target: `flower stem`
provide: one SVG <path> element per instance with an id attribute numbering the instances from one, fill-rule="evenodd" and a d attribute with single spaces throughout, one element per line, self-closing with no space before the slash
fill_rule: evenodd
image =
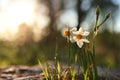
<path id="1" fill-rule="evenodd" d="M 70 67 L 71 58 L 70 49 L 70 40 L 68 40 L 68 66 Z"/>
<path id="2" fill-rule="evenodd" d="M 97 26 L 97 28 L 98 30 L 100 26 L 104 24 L 102 23 L 106 23 L 104 22 L 110 17 L 110 13 L 108 13 L 105 17 L 103 21 Z"/>
<path id="3" fill-rule="evenodd" d="M 97 30 L 97 24 L 98 24 L 99 14 L 100 12 L 98 7 L 96 11 L 96 21 L 95 20 L 94 31 L 96 31 Z M 99 13 L 98 12 L 99 12 Z"/>
<path id="4" fill-rule="evenodd" d="M 93 69 L 94 70 L 93 75 L 93 80 L 98 80 L 98 76 L 96 63 L 95 60 L 95 47 L 94 43 L 95 45 L 95 40 L 93 40 L 93 47 L 92 45 L 93 50 L 92 53 L 93 53 L 91 57 L 92 57 Z M 95 38 L 94 37 L 94 39 L 95 39 Z"/>
<path id="5" fill-rule="evenodd" d="M 57 66 L 58 58 L 57 60 L 58 54 L 58 46 L 57 42 L 57 38 L 56 36 L 56 41 L 55 50 L 55 54 L 54 61 L 55 59 L 55 64 L 56 74 L 58 71 L 57 70 Z"/>

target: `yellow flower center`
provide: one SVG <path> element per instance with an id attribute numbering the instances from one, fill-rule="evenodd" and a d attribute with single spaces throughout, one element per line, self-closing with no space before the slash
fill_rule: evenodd
<path id="1" fill-rule="evenodd" d="M 65 35 L 66 37 L 70 36 L 70 32 L 69 31 L 65 31 L 64 33 L 64 37 Z"/>
<path id="2" fill-rule="evenodd" d="M 80 34 L 76 36 L 78 40 L 79 39 L 82 39 L 83 36 Z"/>

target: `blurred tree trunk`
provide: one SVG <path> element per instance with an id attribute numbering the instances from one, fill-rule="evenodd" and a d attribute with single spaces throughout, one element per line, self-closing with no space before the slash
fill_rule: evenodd
<path id="1" fill-rule="evenodd" d="M 55 18 L 55 12 L 53 4 L 53 1 L 51 0 L 47 0 L 46 3 L 49 9 L 49 12 L 50 22 L 48 26 L 49 26 L 50 31 L 55 29 L 52 27 L 54 26 Z"/>
<path id="2" fill-rule="evenodd" d="M 80 27 L 80 24 L 82 21 L 86 13 L 80 9 L 82 1 L 83 0 L 77 0 L 77 5 L 76 5 L 78 17 L 78 22 L 77 29 L 81 28 Z"/>
<path id="3" fill-rule="evenodd" d="M 64 3 L 63 0 L 58 1 L 60 2 L 59 5 L 55 6 L 55 4 L 58 4 L 54 1 L 56 0 L 45 0 L 45 2 L 45 3 L 49 10 L 49 15 L 50 21 L 47 28 L 46 28 L 49 33 L 45 40 L 45 42 L 49 43 L 48 44 L 55 40 L 58 33 L 57 28 L 56 21 L 62 9 L 63 11 L 64 7 Z M 57 7 L 57 8 L 56 9 L 56 7 Z M 44 1 L 44 0 L 43 0 L 43 1 Z"/>
<path id="4" fill-rule="evenodd" d="M 49 12 L 50 22 L 48 26 L 49 26 L 51 32 L 51 30 L 57 30 L 56 29 L 57 26 L 55 25 L 56 23 L 57 18 L 62 10 L 64 9 L 64 4 L 63 0 L 60 0 L 59 2 L 55 2 L 55 0 L 46 0 L 46 4 L 49 10 Z M 59 5 L 55 6 L 55 4 L 58 4 L 59 3 Z M 56 7 L 57 7 L 57 8 L 56 9 Z M 52 32 L 53 32 L 54 31 L 52 31 Z"/>

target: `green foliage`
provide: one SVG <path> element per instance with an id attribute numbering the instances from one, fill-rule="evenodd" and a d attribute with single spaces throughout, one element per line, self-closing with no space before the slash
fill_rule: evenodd
<path id="1" fill-rule="evenodd" d="M 68 65 L 62 77 L 62 80 L 73 80 L 77 79 L 75 78 L 77 74 L 79 75 L 80 66 L 81 67 L 83 68 L 83 74 L 84 80 L 98 80 L 98 76 L 97 67 L 95 59 L 96 58 L 95 53 L 96 55 L 95 48 L 96 36 L 97 36 L 99 29 L 100 26 L 109 18 L 110 14 L 108 14 L 106 15 L 104 20 L 99 24 L 98 23 L 99 16 L 100 12 L 100 8 L 98 7 L 97 6 L 96 13 L 96 19 L 94 27 L 93 32 L 91 43 L 88 42 L 90 41 L 87 41 L 86 36 L 88 36 L 90 34 L 87 32 L 83 32 L 82 28 L 80 28 L 77 32 L 77 29 L 71 29 L 69 28 L 64 31 L 65 35 L 66 39 L 67 37 L 68 52 L 67 63 Z M 55 63 L 56 63 L 55 67 L 55 71 L 57 75 L 57 77 L 53 76 L 52 75 L 52 74 L 48 72 L 50 71 L 48 67 L 46 67 L 48 68 L 43 70 L 43 71 L 45 74 L 46 79 L 49 80 L 47 79 L 54 80 L 60 80 L 61 75 L 60 77 L 61 70 L 60 66 L 59 61 L 57 58 L 58 52 L 56 48 L 55 57 Z M 71 68 L 71 45 L 70 41 L 72 42 L 76 42 L 79 48 L 80 50 L 81 48 L 81 53 L 77 53 L 74 58 L 74 63 L 72 64 L 74 64 L 73 68 Z M 78 62 L 78 73 L 77 72 L 75 68 L 74 67 Z M 83 41 L 81 41 L 81 39 L 86 40 L 85 42 L 90 44 L 86 44 L 85 43 L 83 47 Z M 42 65 L 39 60 L 40 67 L 41 65 L 42 67 Z M 85 34 L 83 35 L 81 34 Z M 86 35 L 85 37 L 84 35 L 85 35 Z M 78 59 L 79 57 L 79 61 Z M 74 38 L 75 37 L 77 38 Z M 56 47 L 57 49 L 57 46 Z M 80 65 L 81 63 L 81 66 Z"/>

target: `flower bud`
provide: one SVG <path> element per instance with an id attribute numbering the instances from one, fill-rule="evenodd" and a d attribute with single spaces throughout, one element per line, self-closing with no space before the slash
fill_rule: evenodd
<path id="1" fill-rule="evenodd" d="M 99 15 L 100 13 L 100 8 L 101 7 L 97 6 L 96 11 L 96 15 Z"/>

